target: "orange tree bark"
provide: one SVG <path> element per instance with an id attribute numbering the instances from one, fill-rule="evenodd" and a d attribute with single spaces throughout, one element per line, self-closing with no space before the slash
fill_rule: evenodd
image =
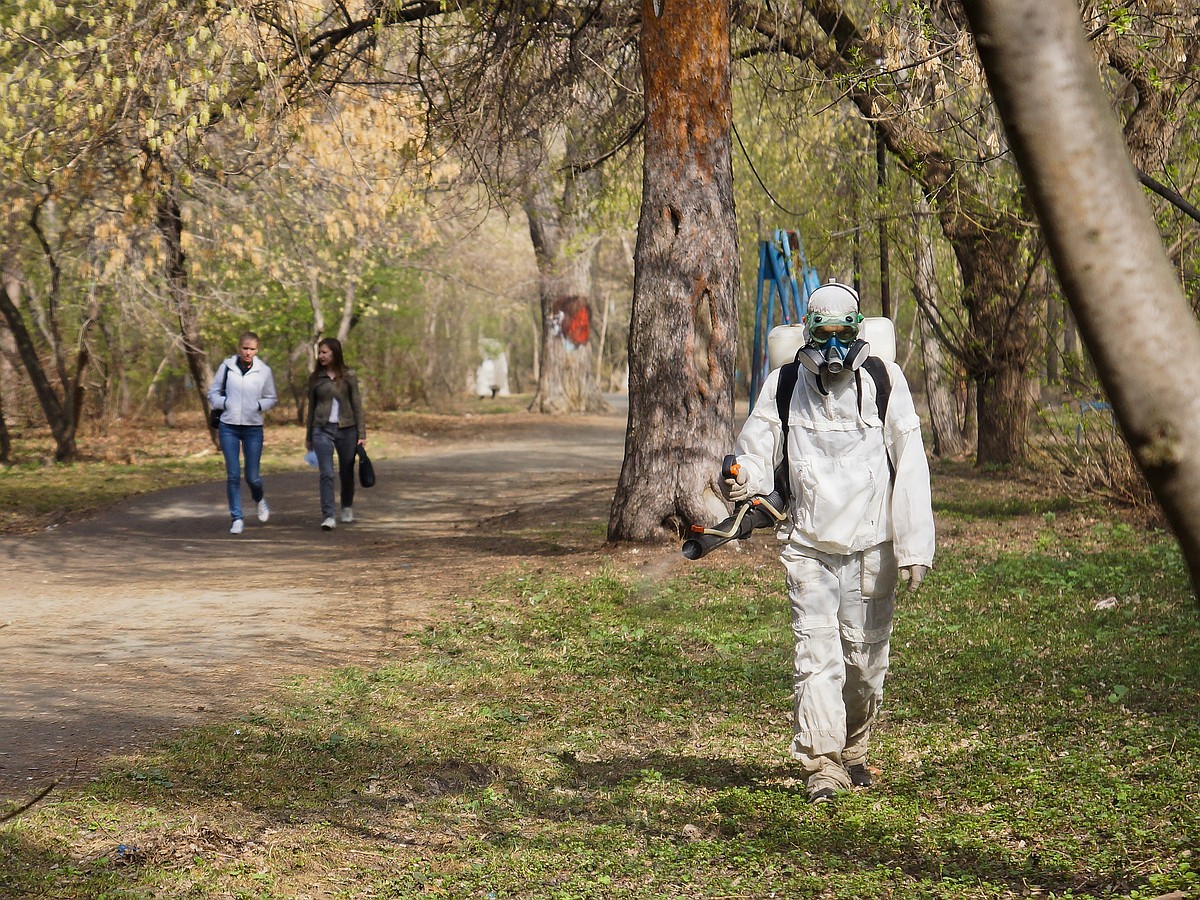
<path id="1" fill-rule="evenodd" d="M 721 457 L 732 445 L 732 380 L 736 339 L 736 301 L 739 266 L 732 183 L 729 0 L 642 0 L 641 60 L 646 102 L 642 201 L 635 254 L 635 280 L 629 341 L 630 387 L 625 457 L 610 515 L 609 540 L 651 541 L 677 538 L 687 524 L 716 522 L 726 511 L 715 490 Z"/>

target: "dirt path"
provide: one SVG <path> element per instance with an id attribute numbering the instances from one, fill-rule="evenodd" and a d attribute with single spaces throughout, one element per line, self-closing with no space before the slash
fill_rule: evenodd
<path id="1" fill-rule="evenodd" d="M 404 652 L 408 634 L 455 596 L 497 573 L 522 565 L 591 565 L 603 553 L 604 525 L 623 450 L 624 414 L 605 415 L 500 430 L 411 458 L 377 463 L 378 484 L 354 503 L 360 520 L 327 533 L 319 531 L 315 473 L 308 471 L 273 477 L 266 482 L 273 515 L 265 526 L 250 516 L 244 536 L 230 537 L 222 484 L 206 484 L 141 497 L 87 521 L 27 537 L 0 540 L 0 800 L 24 798 L 56 778 L 85 779 L 111 754 L 131 750 L 190 725 L 248 709 L 288 674 Z"/>

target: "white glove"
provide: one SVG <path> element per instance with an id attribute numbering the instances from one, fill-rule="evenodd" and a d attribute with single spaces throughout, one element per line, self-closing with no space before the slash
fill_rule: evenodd
<path id="1" fill-rule="evenodd" d="M 899 569 L 900 580 L 906 583 L 909 591 L 914 592 L 918 590 L 922 583 L 929 569 L 929 566 L 919 565 L 913 565 L 909 566 L 904 566 Z"/>
<path id="2" fill-rule="evenodd" d="M 722 479 L 722 490 L 726 498 L 732 502 L 736 503 L 746 499 L 749 495 L 749 491 L 746 485 L 747 477 L 744 471 L 740 467 L 735 467 L 734 476 Z"/>

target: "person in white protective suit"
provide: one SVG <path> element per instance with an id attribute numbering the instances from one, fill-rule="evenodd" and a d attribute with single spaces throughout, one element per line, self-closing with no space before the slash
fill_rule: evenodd
<path id="1" fill-rule="evenodd" d="M 864 368 L 870 347 L 857 336 L 863 318 L 854 289 L 830 282 L 812 293 L 805 319 L 807 343 L 796 356 L 801 364 L 788 410 L 786 459 L 790 500 L 788 515 L 778 528 L 795 640 L 792 755 L 804 770 L 809 800 L 822 803 L 841 790 L 872 784 L 867 759 L 871 730 L 880 706 L 888 664 L 897 576 L 915 591 L 933 562 L 935 541 L 929 474 L 919 421 L 903 372 L 895 362 L 879 360 Z M 725 495 L 735 502 L 770 492 L 785 450 L 776 396 L 782 368 L 771 371 L 736 441 L 736 474 L 723 480 Z M 884 371 L 891 388 L 880 384 Z"/>

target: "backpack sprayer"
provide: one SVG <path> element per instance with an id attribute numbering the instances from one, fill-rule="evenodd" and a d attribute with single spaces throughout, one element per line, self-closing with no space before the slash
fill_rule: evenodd
<path id="1" fill-rule="evenodd" d="M 698 559 L 717 547 L 734 540 L 741 540 L 749 537 L 755 529 L 773 527 L 784 521 L 787 515 L 787 499 L 778 488 L 767 495 L 757 495 L 739 503 L 731 516 L 711 528 L 697 525 L 690 526 L 695 535 L 683 543 L 682 552 L 685 558 L 692 560 Z M 736 477 L 739 467 L 733 454 L 724 456 L 722 468 L 722 478 Z M 786 484 L 786 480 L 776 477 L 776 484 Z"/>
<path id="2" fill-rule="evenodd" d="M 714 549 L 731 541 L 746 539 L 757 529 L 775 527 L 786 520 L 789 499 L 786 450 L 784 460 L 774 473 L 775 488 L 770 494 L 753 496 L 739 503 L 730 517 L 711 527 L 691 525 L 694 536 L 683 542 L 682 553 L 689 560 L 699 559 Z M 803 324 L 786 324 L 772 329 L 768 335 L 768 349 L 771 369 L 793 362 L 807 341 Z M 890 319 L 883 317 L 868 317 L 861 323 L 859 335 L 869 343 L 871 356 L 891 360 L 895 359 L 895 330 Z M 794 382 L 780 391 L 779 403 L 783 428 L 783 442 L 786 447 L 787 416 L 786 412 Z M 722 478 L 736 477 L 738 470 L 736 455 L 725 455 L 722 466 Z"/>

